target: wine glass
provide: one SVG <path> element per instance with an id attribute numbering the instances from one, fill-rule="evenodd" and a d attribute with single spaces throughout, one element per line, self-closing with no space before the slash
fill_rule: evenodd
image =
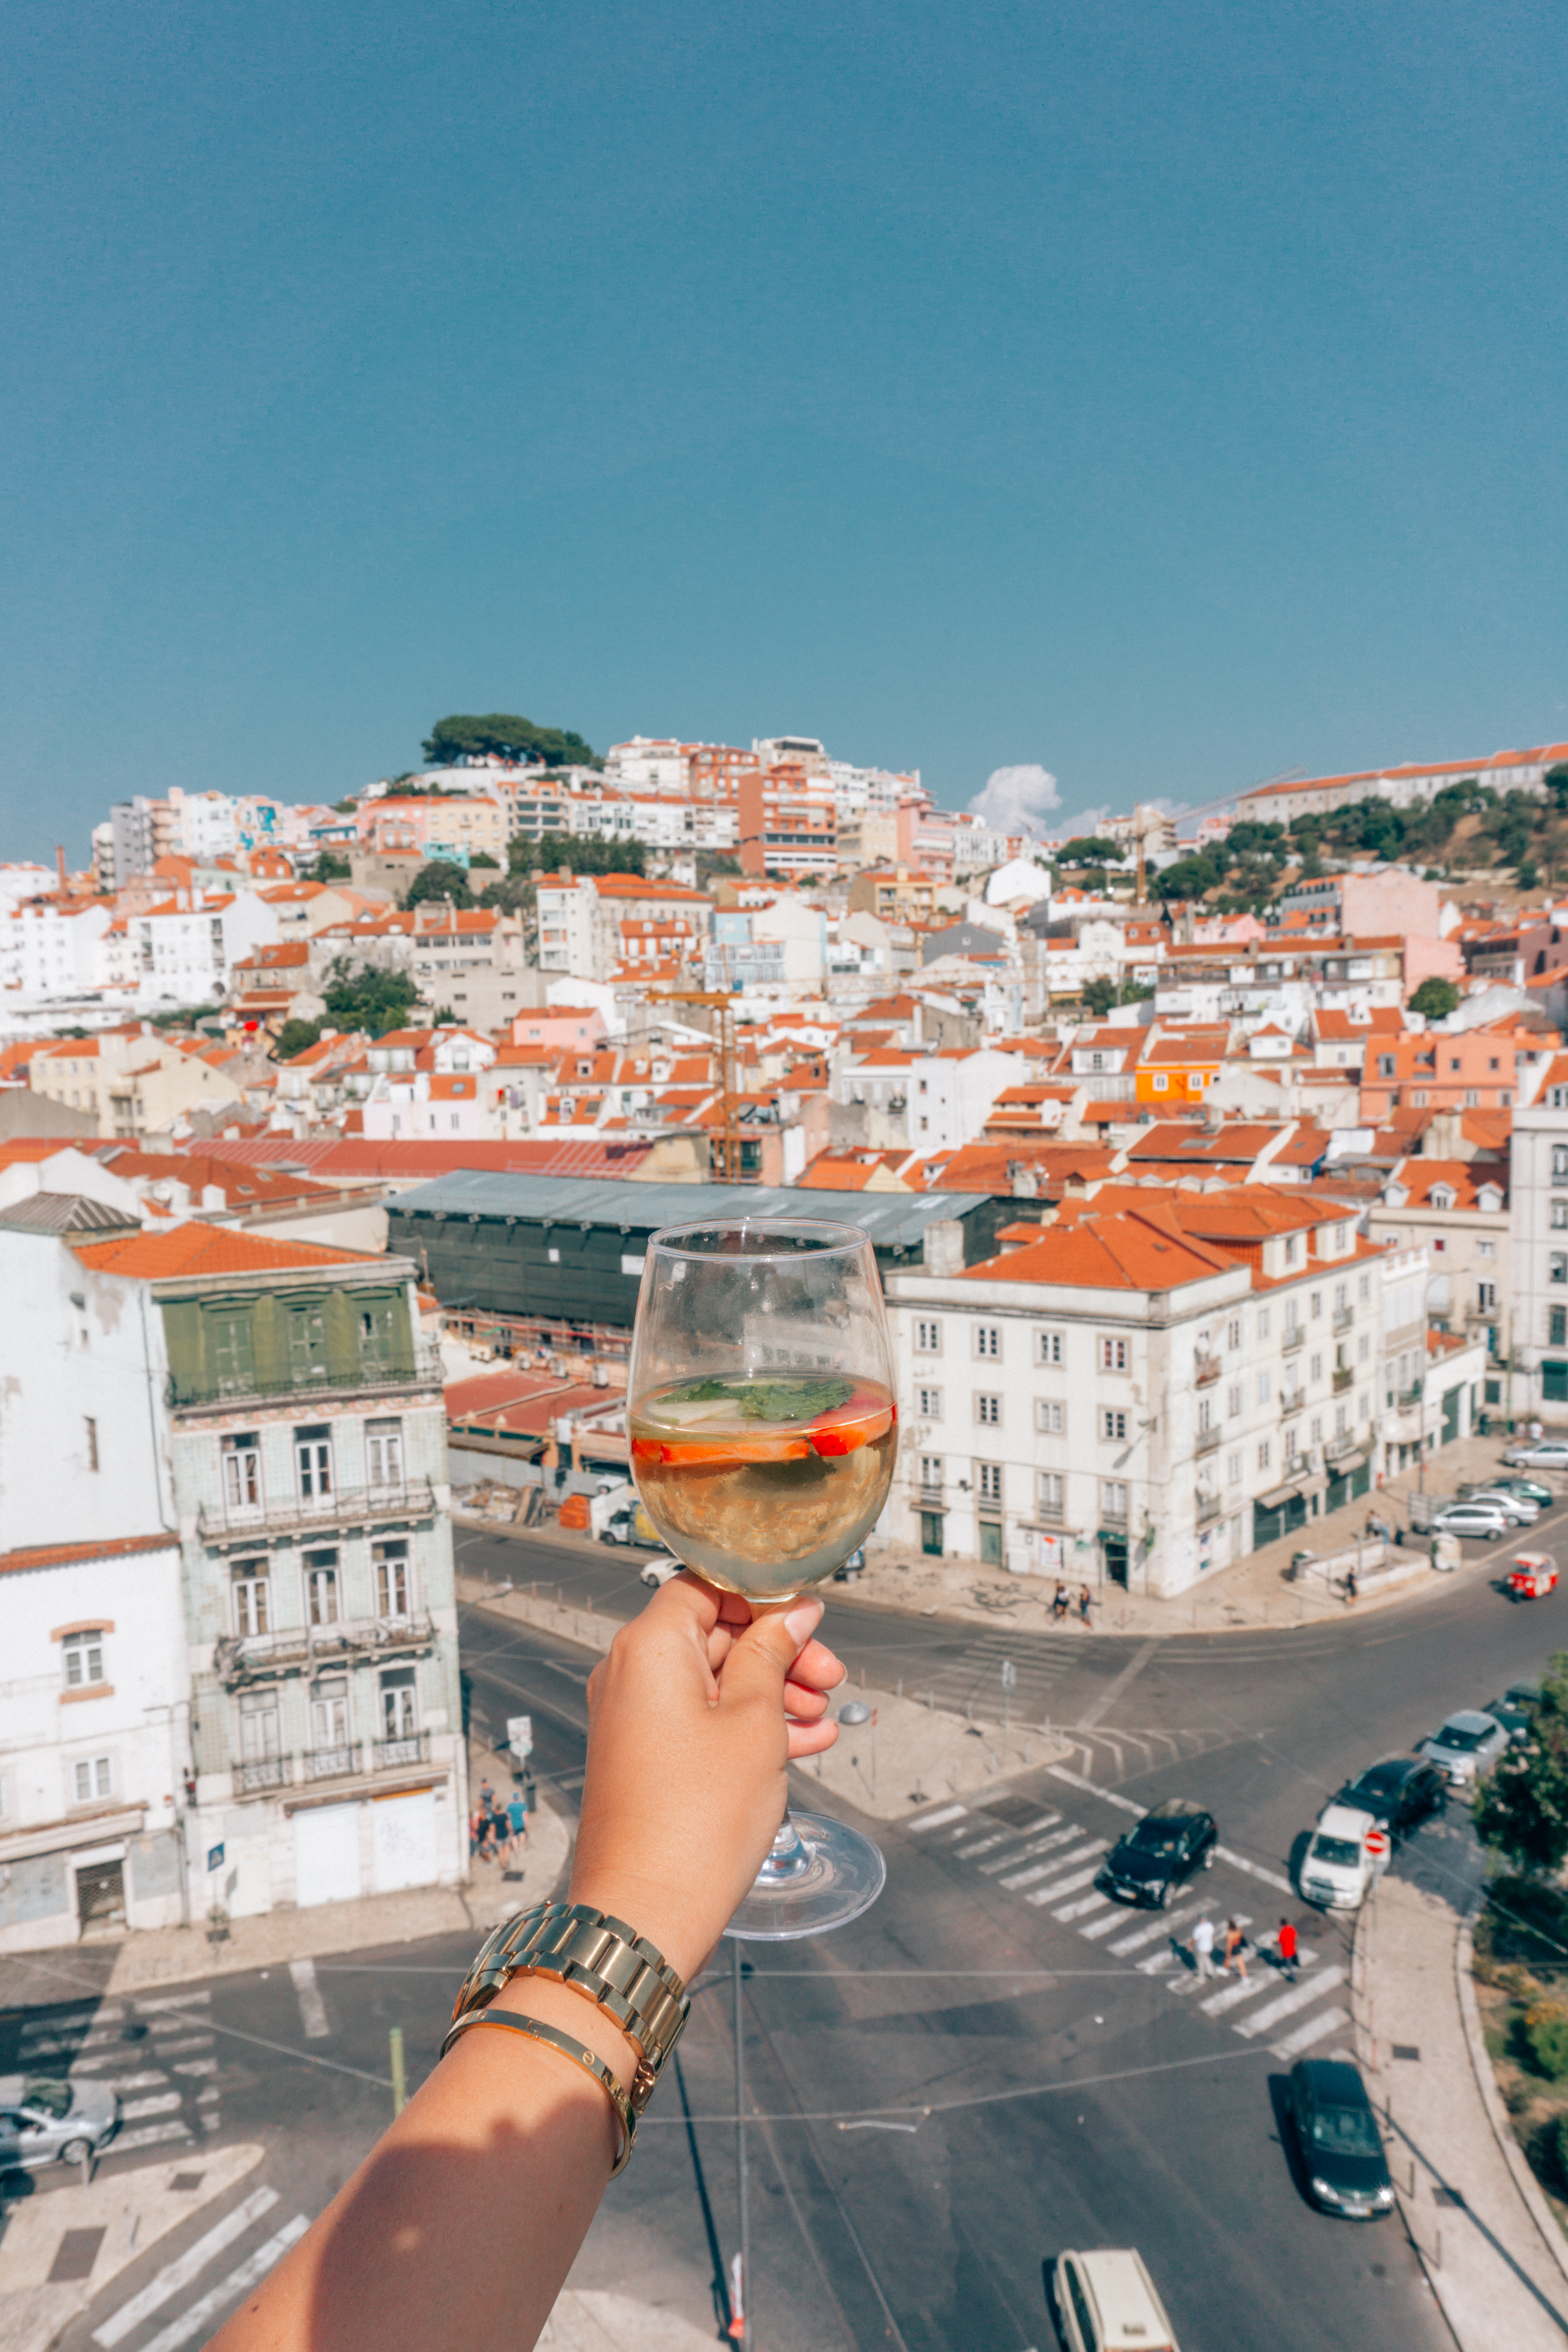
<path id="1" fill-rule="evenodd" d="M 642 1275 L 627 1391 L 632 1473 L 647 1515 L 672 1552 L 704 1580 L 758 1602 L 786 1602 L 841 1566 L 877 1524 L 890 1488 L 897 1448 L 897 1417 L 887 1318 L 873 1249 L 863 1229 L 828 1220 L 756 1217 L 668 1228 L 651 1236 Z M 880 1894 L 887 1869 L 879 1849 L 858 1832 L 826 1817 L 787 1812 L 762 1870 L 726 1932 L 742 1940 L 784 1940 L 819 1933 L 856 1917 Z"/>

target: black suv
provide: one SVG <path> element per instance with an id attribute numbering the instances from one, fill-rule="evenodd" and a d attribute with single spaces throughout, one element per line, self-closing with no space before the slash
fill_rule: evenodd
<path id="1" fill-rule="evenodd" d="M 1394 2209 L 1394 2198 L 1377 2121 L 1357 2067 L 1342 2060 L 1303 2059 L 1292 2068 L 1289 2087 L 1291 2118 L 1311 2199 L 1322 2210 L 1358 2221 L 1380 2218 Z"/>
<path id="2" fill-rule="evenodd" d="M 1333 1802 L 1369 1813 L 1388 1831 L 1391 1840 L 1397 1843 L 1446 1804 L 1445 1779 L 1436 1767 L 1423 1758 L 1398 1755 L 1378 1761 L 1341 1790 Z"/>
<path id="3" fill-rule="evenodd" d="M 1117 1843 L 1097 1874 L 1095 1886 L 1115 1899 L 1143 1907 L 1164 1908 L 1178 1887 L 1197 1870 L 1211 1866 L 1218 1831 L 1212 1815 L 1185 1800 L 1170 1800 L 1156 1807 Z"/>

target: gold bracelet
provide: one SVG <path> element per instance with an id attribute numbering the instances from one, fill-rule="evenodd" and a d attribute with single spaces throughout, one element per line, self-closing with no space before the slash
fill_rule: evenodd
<path id="1" fill-rule="evenodd" d="M 684 2028 L 689 2005 L 684 1984 L 654 1946 L 622 1921 L 586 1905 L 542 1904 L 500 1924 L 481 1947 L 460 1990 L 453 2011 L 454 2021 L 486 2007 L 512 1977 L 531 1972 L 565 1985 L 599 2006 L 632 2043 L 637 2061 L 628 2100 L 635 2115 L 642 2114 L 663 2066 Z"/>
<path id="2" fill-rule="evenodd" d="M 442 2058 L 462 2033 L 472 2027 L 495 2026 L 515 2032 L 553 2049 L 586 2071 L 608 2095 L 622 2128 L 623 2143 L 609 2177 L 614 2179 L 628 2163 L 635 2141 L 637 2117 L 612 2069 L 596 2053 L 552 2025 L 525 2015 L 487 2008 L 471 2011 L 453 2023 L 443 2041 Z"/>

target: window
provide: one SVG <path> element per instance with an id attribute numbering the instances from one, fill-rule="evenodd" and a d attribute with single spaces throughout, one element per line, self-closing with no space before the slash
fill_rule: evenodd
<path id="1" fill-rule="evenodd" d="M 976 1358 L 992 1360 L 1000 1358 L 1001 1353 L 1000 1327 L 979 1326 L 974 1328 L 974 1353 Z"/>
<path id="2" fill-rule="evenodd" d="M 1266 1471 L 1270 1467 L 1271 1445 L 1268 1438 L 1258 1442 L 1257 1456 L 1257 1466 L 1261 1471 Z"/>
<path id="3" fill-rule="evenodd" d="M 918 1320 L 915 1327 L 915 1346 L 917 1353 L 938 1354 L 942 1349 L 942 1324 L 936 1320 Z"/>
<path id="4" fill-rule="evenodd" d="M 1315 1382 L 1322 1378 L 1323 1361 L 1321 1352 L 1313 1353 L 1310 1360 L 1309 1372 L 1309 1380 Z"/>
<path id="5" fill-rule="evenodd" d="M 100 1469 L 100 1460 L 97 1420 L 92 1417 L 84 1417 L 84 1432 L 86 1465 L 89 1473 L 98 1473 Z"/>
<path id="6" fill-rule="evenodd" d="M 1490 1259 L 1496 1256 L 1496 1245 L 1494 1242 L 1483 1240 L 1477 1244 L 1477 1255 L 1482 1259 Z"/>
<path id="7" fill-rule="evenodd" d="M 221 1448 L 221 1472 L 225 1508 L 230 1513 L 259 1509 L 262 1495 L 258 1433 L 247 1433 L 226 1437 Z"/>
<path id="8" fill-rule="evenodd" d="M 1265 1370 L 1257 1374 L 1256 1384 L 1256 1399 L 1258 1403 L 1265 1404 L 1270 1401 L 1272 1391 L 1270 1375 Z"/>
<path id="9" fill-rule="evenodd" d="M 1270 1310 L 1267 1306 L 1258 1309 L 1258 1337 L 1260 1341 L 1267 1341 L 1270 1334 Z"/>
<path id="10" fill-rule="evenodd" d="M 390 1365 L 396 1357 L 397 1302 L 390 1298 L 372 1298 L 361 1307 L 358 1317 L 358 1335 L 361 1361 L 366 1365 L 378 1367 Z M 454 1130 L 460 1125 L 458 1114 L 452 1114 L 450 1124 Z"/>
<path id="11" fill-rule="evenodd" d="M 1568 1255 L 1554 1252 L 1548 1257 L 1549 1281 L 1553 1285 L 1568 1285 Z"/>
<path id="12" fill-rule="evenodd" d="M 1568 1181 L 1568 1145 L 1555 1144 L 1552 1150 L 1552 1174 L 1553 1181 Z"/>
<path id="13" fill-rule="evenodd" d="M 1003 1469 L 1001 1464 L 981 1463 L 976 1465 L 978 1493 L 980 1503 L 1000 1506 L 1003 1499 Z"/>
<path id="14" fill-rule="evenodd" d="M 1002 1399 L 999 1393 L 976 1394 L 974 1401 L 976 1423 L 982 1425 L 990 1426 L 1000 1426 L 1002 1420 Z"/>
<path id="15" fill-rule="evenodd" d="M 254 1380 L 252 1318 L 249 1309 L 239 1311 L 214 1311 L 203 1317 L 207 1357 L 219 1393 L 232 1393 L 248 1387 Z"/>
<path id="16" fill-rule="evenodd" d="M 1234 1318 L 1226 1325 L 1226 1345 L 1228 1349 L 1235 1349 L 1240 1348 L 1242 1341 L 1242 1325 L 1239 1318 Z"/>
<path id="17" fill-rule="evenodd" d="M 289 1370 L 291 1380 L 300 1385 L 326 1379 L 327 1366 L 324 1307 L 300 1307 L 290 1309 L 288 1319 Z"/>
<path id="18" fill-rule="evenodd" d="M 1044 1366 L 1060 1366 L 1064 1360 L 1064 1346 L 1063 1334 L 1058 1331 L 1038 1330 L 1036 1335 L 1036 1362 Z"/>
<path id="19" fill-rule="evenodd" d="M 917 1410 L 921 1417 L 933 1421 L 940 1421 L 942 1417 L 942 1391 L 937 1388 L 924 1387 L 917 1391 Z"/>
<path id="20" fill-rule="evenodd" d="M 308 1622 L 314 1627 L 337 1623 L 341 1617 L 337 1551 L 321 1551 L 307 1554 L 305 1561 Z"/>
<path id="21" fill-rule="evenodd" d="M 270 1623 L 268 1563 L 258 1559 L 235 1562 L 231 1570 L 234 1630 L 238 1638 L 246 1638 L 268 1632 Z"/>
<path id="22" fill-rule="evenodd" d="M 296 1435 L 296 1459 L 300 1498 L 305 1502 L 323 1503 L 331 1499 L 333 1489 L 331 1438 L 330 1429 L 323 1425 L 300 1430 Z"/>
<path id="23" fill-rule="evenodd" d="M 1554 1230 L 1568 1230 L 1568 1200 L 1554 1198 L 1551 1203 L 1551 1227 Z"/>
<path id="24" fill-rule="evenodd" d="M 1168 1076 L 1157 1074 L 1152 1076 L 1152 1087 L 1154 1091 L 1168 1091 Z"/>
<path id="25" fill-rule="evenodd" d="M 1462 1102 L 1464 1107 L 1471 1108 L 1479 1107 L 1481 1099 L 1480 1091 L 1476 1088 L 1466 1088 L 1463 1092 Z"/>
<path id="26" fill-rule="evenodd" d="M 1065 1434 L 1065 1404 L 1058 1401 L 1037 1399 L 1035 1405 L 1035 1425 L 1037 1433 L 1054 1435 Z"/>
<path id="27" fill-rule="evenodd" d="M 921 1459 L 920 1476 L 922 1488 L 940 1489 L 943 1483 L 943 1457 L 923 1456 Z"/>
<path id="28" fill-rule="evenodd" d="M 105 1683 L 103 1636 L 100 1629 L 67 1634 L 61 1643 L 63 1685 L 68 1690 L 80 1689 Z"/>
<path id="29" fill-rule="evenodd" d="M 1371 1276 L 1363 1273 L 1359 1279 L 1358 1294 L 1360 1301 L 1363 1304 L 1370 1302 L 1371 1293 Z"/>
<path id="30" fill-rule="evenodd" d="M 1568 1346 L 1568 1307 L 1554 1307 L 1549 1309 L 1549 1346 Z"/>
<path id="31" fill-rule="evenodd" d="M 1124 1338 L 1101 1337 L 1100 1343 L 1100 1366 L 1102 1370 L 1124 1373 L 1129 1368 L 1129 1343 Z"/>
<path id="32" fill-rule="evenodd" d="M 1287 1265 L 1292 1265 L 1297 1263 L 1300 1245 L 1299 1236 L 1292 1234 L 1285 1236 L 1284 1252 L 1284 1261 Z"/>
<path id="33" fill-rule="evenodd" d="M 1238 1451 L 1228 1454 L 1226 1467 L 1227 1483 L 1233 1486 L 1240 1484 L 1242 1476 L 1242 1455 Z"/>
<path id="34" fill-rule="evenodd" d="M 318 1681 L 311 1694 L 311 1744 L 318 1756 L 323 1751 L 346 1751 L 349 1737 L 349 1701 L 346 1677 Z M 341 1759 L 346 1764 L 348 1759 L 345 1752 Z"/>
<path id="35" fill-rule="evenodd" d="M 1197 1425 L 1200 1433 L 1206 1433 L 1215 1426 L 1214 1413 L 1213 1401 L 1207 1397 L 1199 1399 Z"/>
<path id="36" fill-rule="evenodd" d="M 403 1428 L 402 1422 L 394 1418 L 367 1422 L 365 1430 L 366 1479 L 372 1490 L 395 1490 L 402 1486 L 404 1478 Z"/>
<path id="37" fill-rule="evenodd" d="M 1335 1409 L 1335 1436 L 1342 1436 L 1348 1433 L 1349 1425 L 1349 1409 L 1345 1404 L 1340 1404 Z"/>
<path id="38" fill-rule="evenodd" d="M 382 1736 L 384 1742 L 416 1740 L 417 1736 L 417 1717 L 416 1670 L 410 1666 L 384 1670 L 380 1680 Z"/>
<path id="39" fill-rule="evenodd" d="M 1128 1515 L 1128 1485 L 1121 1481 L 1102 1481 L 1100 1489 L 1102 1519 L 1125 1522 Z"/>
<path id="40" fill-rule="evenodd" d="M 1102 1409 L 1100 1416 L 1101 1439 L 1108 1442 L 1121 1442 L 1125 1440 L 1127 1429 L 1127 1415 L 1124 1411 Z"/>
<path id="41" fill-rule="evenodd" d="M 112 1794 L 113 1781 L 111 1759 L 106 1755 L 77 1760 L 73 1767 L 73 1784 L 74 1802 L 80 1804 L 108 1798 Z"/>
<path id="42" fill-rule="evenodd" d="M 1447 1245 L 1446 1237 L 1433 1234 L 1430 1238 L 1430 1245 L 1435 1254 L 1442 1254 L 1446 1252 Z M 1555 1214 L 1552 1221 L 1554 1224 L 1559 1222 Z"/>
<path id="43" fill-rule="evenodd" d="M 1065 1508 L 1065 1480 L 1059 1473 L 1043 1472 L 1037 1476 L 1037 1505 L 1040 1517 L 1056 1518 L 1061 1517 Z"/>
<path id="44" fill-rule="evenodd" d="M 1371 1346 L 1369 1335 L 1363 1333 L 1360 1336 L 1358 1347 L 1358 1361 L 1366 1362 L 1370 1357 Z"/>
<path id="45" fill-rule="evenodd" d="M 1377 1058 L 1378 1076 L 1390 1080 L 1395 1076 L 1395 1056 L 1392 1054 L 1380 1054 Z"/>

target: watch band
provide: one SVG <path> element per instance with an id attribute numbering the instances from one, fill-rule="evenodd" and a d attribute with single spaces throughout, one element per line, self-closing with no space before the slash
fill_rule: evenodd
<path id="1" fill-rule="evenodd" d="M 628 2100 L 633 2114 L 642 2114 L 658 2075 L 685 2025 L 689 2005 L 685 1987 L 657 1948 L 623 1921 L 587 1906 L 558 1903 L 538 1906 L 500 1924 L 483 1943 L 460 1989 L 453 2011 L 455 2023 L 484 2009 L 512 1976 L 530 1972 L 561 1982 L 600 2006 L 631 2042 L 638 2060 Z"/>
<path id="2" fill-rule="evenodd" d="M 635 2141 L 637 2116 L 610 2066 L 594 2052 L 549 2023 L 515 2012 L 485 2009 L 474 2011 L 458 2020 L 445 2036 L 440 2055 L 445 2056 L 457 2039 L 472 2027 L 501 2027 L 544 2043 L 587 2071 L 609 2097 L 621 2126 L 622 2145 L 609 2177 L 616 2178 L 629 2160 Z"/>

